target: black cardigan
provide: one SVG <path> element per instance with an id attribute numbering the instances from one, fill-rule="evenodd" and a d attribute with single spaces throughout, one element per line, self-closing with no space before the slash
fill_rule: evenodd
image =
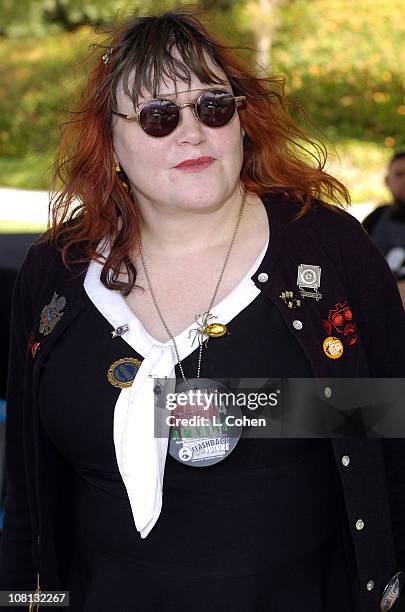
<path id="1" fill-rule="evenodd" d="M 395 280 L 385 260 L 358 221 L 346 212 L 314 200 L 312 210 L 298 220 L 292 219 L 299 209 L 297 203 L 278 194 L 262 194 L 262 199 L 269 217 L 270 245 L 264 260 L 251 279 L 277 306 L 291 332 L 299 341 L 309 360 L 315 377 L 326 379 L 333 395 L 333 377 L 405 377 L 405 315 Z M 74 264 L 70 273 L 62 262 L 59 252 L 46 243 L 30 247 L 17 278 L 13 298 L 6 422 L 6 464 L 7 486 L 3 532 L 0 550 L 0 588 L 4 590 L 35 590 L 38 574 L 42 591 L 65 589 L 71 553 L 72 536 L 70 520 L 71 496 L 69 466 L 45 434 L 38 416 L 38 385 L 43 361 L 60 335 L 83 307 L 83 283 L 88 264 Z M 357 566 L 352 578 L 356 580 L 357 606 L 359 612 L 379 612 L 383 590 L 397 572 L 405 568 L 405 439 L 332 438 L 338 472 L 342 481 L 349 525 Z M 357 326 L 358 341 L 344 349 L 342 357 L 333 360 L 326 356 L 322 347 L 325 336 L 340 335 L 327 329 L 328 314 L 335 306 L 348 302 Z M 289 308 L 280 297 L 282 291 L 291 290 L 297 293 L 297 270 L 300 263 L 321 266 L 321 300 L 305 297 L 299 309 Z M 43 307 L 50 303 L 54 292 L 67 299 L 63 315 L 51 333 L 40 333 L 40 320 Z M 358 530 L 359 518 L 365 526 Z"/>

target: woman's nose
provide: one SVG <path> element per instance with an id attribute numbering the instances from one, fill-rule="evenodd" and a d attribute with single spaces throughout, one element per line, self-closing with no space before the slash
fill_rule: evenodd
<path id="1" fill-rule="evenodd" d="M 180 119 L 176 134 L 178 138 L 182 139 L 186 138 L 187 140 L 192 139 L 196 139 L 201 140 L 203 127 L 201 123 L 198 119 L 194 114 L 194 107 L 190 106 L 187 106 L 180 109 Z"/>

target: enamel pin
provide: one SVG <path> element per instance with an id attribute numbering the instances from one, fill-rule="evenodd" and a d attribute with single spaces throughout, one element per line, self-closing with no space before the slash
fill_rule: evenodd
<path id="1" fill-rule="evenodd" d="M 322 298 L 322 294 L 317 291 L 320 286 L 321 270 L 320 266 L 308 264 L 298 264 L 297 284 L 300 290 L 301 297 L 308 297 L 316 299 L 317 302 Z"/>
<path id="2" fill-rule="evenodd" d="M 31 353 L 33 358 L 35 358 L 37 350 L 38 350 L 40 346 L 40 342 L 35 342 L 31 347 Z"/>
<path id="3" fill-rule="evenodd" d="M 113 362 L 109 368 L 107 374 L 108 381 L 115 387 L 124 388 L 131 386 L 139 368 L 142 362 L 136 358 L 126 357 Z"/>
<path id="4" fill-rule="evenodd" d="M 38 350 L 40 346 L 40 342 L 34 342 L 34 332 L 31 332 L 27 346 L 27 349 L 30 350 L 31 354 L 32 354 L 32 358 L 35 358 L 37 350 Z"/>
<path id="5" fill-rule="evenodd" d="M 114 330 L 111 332 L 112 336 L 112 338 L 120 337 L 122 335 L 129 329 L 128 324 L 125 324 L 118 327 Z"/>
<path id="6" fill-rule="evenodd" d="M 293 291 L 289 291 L 285 290 L 286 291 L 282 291 L 282 292 L 279 296 L 289 308 L 297 308 L 301 307 L 301 300 L 299 299 L 295 296 Z"/>
<path id="7" fill-rule="evenodd" d="M 52 298 L 50 303 L 44 306 L 42 310 L 40 319 L 39 332 L 45 335 L 47 335 L 52 332 L 58 322 L 64 314 L 63 310 L 66 304 L 66 298 L 63 296 L 58 296 L 55 291 Z"/>
<path id="8" fill-rule="evenodd" d="M 343 344 L 339 338 L 332 336 L 328 336 L 323 342 L 323 350 L 326 356 L 332 359 L 337 359 L 341 357 L 343 353 Z"/>
<path id="9" fill-rule="evenodd" d="M 323 325 L 326 332 L 329 336 L 333 334 L 341 337 L 344 343 L 348 346 L 352 346 L 358 342 L 359 338 L 356 321 L 352 311 L 347 301 L 335 304 L 333 308 L 329 310 L 327 319 L 322 320 Z"/>

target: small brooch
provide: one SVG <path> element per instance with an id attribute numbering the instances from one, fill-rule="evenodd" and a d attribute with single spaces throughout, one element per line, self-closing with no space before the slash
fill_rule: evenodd
<path id="1" fill-rule="evenodd" d="M 113 362 L 109 367 L 107 374 L 108 381 L 112 385 L 123 389 L 131 386 L 142 363 L 140 360 L 130 357 L 124 357 Z"/>
<path id="2" fill-rule="evenodd" d="M 54 328 L 63 315 L 63 310 L 66 304 L 66 298 L 63 296 L 58 296 L 55 292 L 49 304 L 45 305 L 42 310 L 40 319 L 39 332 L 45 335 L 47 335 L 52 332 Z"/>
<path id="3" fill-rule="evenodd" d="M 322 298 L 322 294 L 317 291 L 320 286 L 321 272 L 321 267 L 319 266 L 308 264 L 299 264 L 297 275 L 297 284 L 300 290 L 301 297 L 307 297 L 314 298 L 317 302 Z"/>
<path id="4" fill-rule="evenodd" d="M 114 47 L 111 47 L 102 57 L 102 59 L 105 65 L 107 65 L 109 61 L 111 56 L 114 49 Z"/>
<path id="5" fill-rule="evenodd" d="M 40 342 L 36 342 L 31 346 L 31 350 L 32 358 L 35 358 L 37 351 L 40 347 Z"/>
<path id="6" fill-rule="evenodd" d="M 126 332 L 127 332 L 129 328 L 128 324 L 124 324 L 116 328 L 115 330 L 111 331 L 112 338 L 118 337 L 122 335 Z"/>
<path id="7" fill-rule="evenodd" d="M 293 291 L 284 290 L 286 291 L 282 291 L 282 292 L 279 296 L 288 307 L 289 308 L 300 308 L 301 306 L 301 301 L 299 298 L 295 296 Z"/>
<path id="8" fill-rule="evenodd" d="M 207 347 L 207 344 L 210 337 L 216 338 L 221 337 L 229 333 L 227 326 L 221 323 L 209 323 L 210 320 L 217 318 L 217 316 L 212 314 L 208 311 L 200 315 L 195 316 L 195 321 L 199 327 L 190 330 L 188 337 L 190 338 L 191 333 L 194 332 L 194 337 L 192 344 L 192 346 L 197 338 L 198 338 L 200 345 L 205 339 L 205 347 Z"/>
<path id="9" fill-rule="evenodd" d="M 37 350 L 40 348 L 40 342 L 34 342 L 35 338 L 34 337 L 34 332 L 31 332 L 30 336 L 28 341 L 27 348 L 31 352 L 32 356 L 32 358 L 35 358 Z"/>
<path id="10" fill-rule="evenodd" d="M 356 322 L 352 310 L 347 301 L 342 302 L 344 303 L 337 303 L 329 312 L 327 320 L 322 320 L 323 325 L 325 330 L 328 335 L 335 334 L 341 336 L 347 346 L 351 346 L 357 343 L 359 339 L 359 335 Z"/>

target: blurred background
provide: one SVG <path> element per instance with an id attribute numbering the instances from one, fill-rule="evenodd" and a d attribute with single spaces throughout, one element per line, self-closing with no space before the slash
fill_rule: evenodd
<path id="1" fill-rule="evenodd" d="M 324 134 L 330 154 L 329 169 L 349 186 L 354 203 L 377 203 L 389 196 L 382 181 L 386 163 L 393 151 L 404 146 L 405 93 L 404 89 L 405 29 L 402 0 L 266 0 L 201 0 L 193 4 L 216 11 L 210 25 L 233 43 L 252 46 L 258 53 L 246 53 L 249 59 L 258 63 L 268 72 L 286 75 L 286 93 L 299 102 Z M 60 131 L 60 124 L 67 119 L 75 95 L 84 83 L 86 67 L 81 61 L 89 52 L 89 44 L 104 40 L 101 28 L 130 12 L 147 13 L 150 7 L 170 8 L 182 2 L 143 0 L 142 4 L 115 0 L 0 0 L 0 186 L 33 190 L 46 190 L 49 182 L 48 168 Z M 0 224 L 3 230 L 14 229 L 13 215 L 7 215 L 7 200 L 13 194 L 1 192 Z M 28 206 L 19 220 L 18 227 L 39 228 Z M 38 208 L 40 199 L 34 198 L 32 208 Z M 322 137 L 315 128 L 312 135 Z"/>
<path id="2" fill-rule="evenodd" d="M 349 186 L 353 204 L 350 211 L 361 220 L 375 207 L 392 199 L 384 181 L 388 161 L 395 151 L 405 148 L 405 96 L 403 67 L 405 63 L 405 26 L 402 0 L 263 0 L 201 0 L 193 3 L 213 12 L 209 27 L 227 38 L 232 45 L 247 45 L 254 50 L 245 56 L 268 73 L 286 76 L 286 94 L 301 104 L 314 124 L 300 124 L 311 136 L 324 142 L 329 153 L 326 169 Z M 165 9 L 177 6 L 182 2 L 145 0 L 141 3 L 96 0 L 0 0 L 0 270 L 2 289 L 0 311 L 0 398 L 4 398 L 7 369 L 8 332 L 11 291 L 17 270 L 29 245 L 46 227 L 50 178 L 49 167 L 60 133 L 60 125 L 68 119 L 74 98 L 84 84 L 87 67 L 83 60 L 89 53 L 91 44 L 105 40 L 104 28 L 131 13 L 144 14 L 155 8 Z M 5 399 L 0 401 L 0 435 L 3 435 Z M 0 452 L 0 507 L 4 487 Z"/>

